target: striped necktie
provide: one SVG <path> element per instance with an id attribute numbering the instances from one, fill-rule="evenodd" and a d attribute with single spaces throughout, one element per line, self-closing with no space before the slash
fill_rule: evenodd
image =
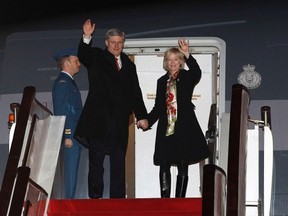
<path id="1" fill-rule="evenodd" d="M 118 60 L 118 58 L 115 58 L 117 70 L 120 71 L 120 66 Z"/>

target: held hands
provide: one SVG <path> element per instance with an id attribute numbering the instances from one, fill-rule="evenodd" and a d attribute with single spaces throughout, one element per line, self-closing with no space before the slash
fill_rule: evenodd
<path id="1" fill-rule="evenodd" d="M 92 24 L 91 19 L 87 19 L 83 25 L 83 29 L 84 37 L 86 38 L 90 38 L 92 35 L 95 29 L 95 23 Z"/>
<path id="2" fill-rule="evenodd" d="M 189 40 L 186 41 L 184 38 L 180 38 L 178 41 L 179 50 L 187 57 L 185 58 L 189 58 L 190 53 L 189 52 Z"/>
<path id="3" fill-rule="evenodd" d="M 149 126 L 148 121 L 147 119 L 142 119 L 136 122 L 136 123 L 138 130 L 140 128 L 144 131 L 148 129 L 148 124 Z"/>

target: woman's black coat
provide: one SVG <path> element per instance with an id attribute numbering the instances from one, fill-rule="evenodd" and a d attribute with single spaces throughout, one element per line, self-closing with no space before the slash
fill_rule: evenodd
<path id="1" fill-rule="evenodd" d="M 175 134 L 166 137 L 167 120 L 166 101 L 166 87 L 169 77 L 167 73 L 158 79 L 157 84 L 156 100 L 153 108 L 148 115 L 149 127 L 151 127 L 158 119 L 154 157 L 154 164 L 159 165 L 161 161 L 168 160 L 175 164 L 180 160 L 186 160 L 189 164 L 198 162 L 208 157 L 210 153 L 207 144 L 204 134 L 202 131 L 194 111 L 195 107 L 191 100 L 192 98 L 194 87 L 197 85 L 201 78 L 201 70 L 196 60 L 190 55 L 188 59 L 186 59 L 186 63 L 190 70 L 181 70 L 176 81 L 177 97 L 177 120 L 175 126 Z"/>

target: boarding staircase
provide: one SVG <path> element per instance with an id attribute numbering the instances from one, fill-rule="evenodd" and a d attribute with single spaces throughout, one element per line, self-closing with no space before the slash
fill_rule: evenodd
<path id="1" fill-rule="evenodd" d="M 36 91 L 33 86 L 25 87 L 20 107 L 17 121 L 0 193 L 0 216 L 16 216 L 20 215 L 29 216 L 45 215 L 50 216 L 84 216 L 88 215 L 103 216 L 181 216 L 212 216 L 216 215 L 239 216 L 245 215 L 245 201 L 246 161 L 245 154 L 247 133 L 246 133 L 248 121 L 249 92 L 243 85 L 235 84 L 232 89 L 232 94 L 229 139 L 229 151 L 227 177 L 225 171 L 213 163 L 213 158 L 209 158 L 211 162 L 203 166 L 203 189 L 201 198 L 137 198 L 115 199 L 52 199 L 50 196 L 52 189 L 59 149 L 66 117 L 61 116 L 56 117 L 35 98 Z M 49 170 L 51 166 L 53 171 Z"/>

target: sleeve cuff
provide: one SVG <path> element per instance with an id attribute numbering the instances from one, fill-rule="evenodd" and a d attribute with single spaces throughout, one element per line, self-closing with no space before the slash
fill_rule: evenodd
<path id="1" fill-rule="evenodd" d="M 83 41 L 85 44 L 89 44 L 92 38 L 91 36 L 87 38 L 87 37 L 84 36 L 84 33 L 83 35 Z"/>

